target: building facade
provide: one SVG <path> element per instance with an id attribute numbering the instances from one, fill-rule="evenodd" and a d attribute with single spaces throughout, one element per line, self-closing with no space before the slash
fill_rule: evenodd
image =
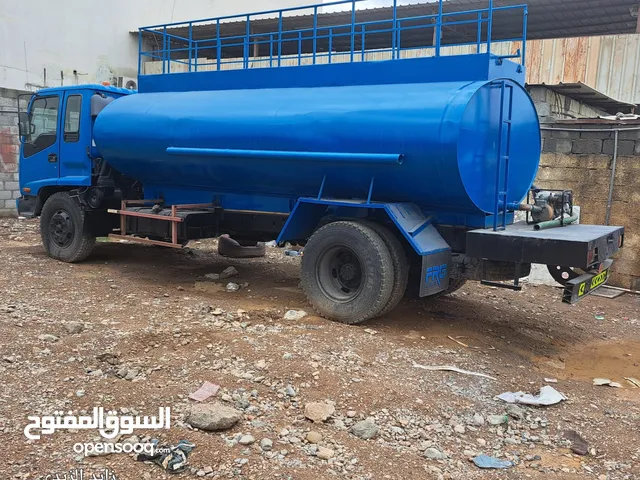
<path id="1" fill-rule="evenodd" d="M 0 88 L 32 91 L 44 87 L 113 81 L 118 78 L 133 79 L 137 76 L 138 40 L 135 33 L 139 27 L 163 23 L 184 21 L 298 6 L 310 3 L 305 0 L 114 0 L 107 2 L 94 2 L 83 0 L 32 0 L 26 1 L 4 1 L 0 11 Z"/>

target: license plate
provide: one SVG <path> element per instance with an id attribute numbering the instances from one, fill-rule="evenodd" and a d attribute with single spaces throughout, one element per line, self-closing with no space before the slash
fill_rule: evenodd
<path id="1" fill-rule="evenodd" d="M 599 273 L 588 273 L 568 282 L 565 286 L 563 297 L 563 302 L 568 303 L 575 303 L 606 283 L 609 276 L 609 270 L 613 261 L 608 260 L 603 266 Z"/>

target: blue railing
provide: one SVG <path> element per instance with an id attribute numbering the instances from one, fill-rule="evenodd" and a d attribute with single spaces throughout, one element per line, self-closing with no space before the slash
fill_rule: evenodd
<path id="1" fill-rule="evenodd" d="M 515 55 L 504 55 L 510 58 L 519 58 L 523 65 L 526 55 L 527 5 L 495 7 L 493 0 L 488 0 L 488 8 L 462 11 L 445 12 L 443 0 L 439 0 L 436 14 L 407 17 L 399 17 L 397 0 L 393 0 L 392 19 L 357 22 L 357 4 L 363 0 L 342 0 L 329 3 L 177 23 L 150 26 L 139 29 L 139 74 L 144 74 L 143 63 L 150 60 L 162 64 L 156 73 L 172 73 L 172 64 L 181 65 L 173 71 L 187 71 L 255 68 L 259 66 L 270 68 L 308 64 L 363 61 L 374 56 L 378 59 L 402 59 L 404 52 L 419 50 L 428 52 L 428 56 L 441 56 L 444 47 L 461 46 L 475 47 L 475 53 L 492 52 L 492 45 L 498 42 L 521 42 L 523 48 Z M 507 10 L 522 10 L 522 36 L 493 40 L 493 13 Z M 442 42 L 443 28 L 476 24 L 476 41 L 463 43 L 446 44 Z M 323 8 L 335 6 L 351 7 L 343 14 L 351 17 L 350 23 L 336 25 L 319 25 Z M 403 39 L 413 30 L 421 30 L 431 34 L 432 41 L 419 46 L 403 47 Z M 285 20 L 299 21 L 307 17 L 289 17 L 288 14 L 299 14 L 305 11 L 313 11 L 311 27 L 284 29 Z M 390 48 L 367 49 L 367 39 L 380 34 L 389 34 Z M 265 20 L 265 16 L 277 21 L 277 30 L 254 32 L 252 27 Z M 221 30 L 227 29 L 233 21 L 246 23 L 241 34 L 222 35 Z M 210 30 L 215 26 L 215 37 L 200 38 L 199 32 Z M 336 52 L 335 47 L 344 38 L 348 48 Z"/>

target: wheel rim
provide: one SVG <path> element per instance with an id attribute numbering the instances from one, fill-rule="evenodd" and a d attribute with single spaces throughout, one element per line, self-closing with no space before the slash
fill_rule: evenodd
<path id="1" fill-rule="evenodd" d="M 327 250 L 319 257 L 316 272 L 318 284 L 325 295 L 337 302 L 345 303 L 358 296 L 363 286 L 362 264 L 357 254 L 349 248 L 344 246 L 338 246 Z"/>
<path id="2" fill-rule="evenodd" d="M 555 281 L 564 286 L 567 282 L 572 280 L 576 278 L 582 274 L 577 272 L 570 267 L 548 265 L 548 270 L 551 275 Z"/>
<path id="3" fill-rule="evenodd" d="M 67 211 L 60 209 L 52 216 L 49 225 L 50 237 L 57 246 L 61 248 L 68 247 L 73 241 L 75 230 L 73 222 L 71 217 Z"/>

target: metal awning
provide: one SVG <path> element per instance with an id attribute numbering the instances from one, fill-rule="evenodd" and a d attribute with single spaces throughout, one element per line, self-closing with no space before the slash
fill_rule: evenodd
<path id="1" fill-rule="evenodd" d="M 574 99 L 583 103 L 605 111 L 614 114 L 621 112 L 626 113 L 633 112 L 637 105 L 618 100 L 611 97 L 581 82 L 577 83 L 540 84 L 528 86 L 541 86 L 557 93 Z"/>
<path id="2" fill-rule="evenodd" d="M 538 39 L 634 33 L 638 31 L 638 0 L 494 0 L 494 7 L 527 4 L 529 9 L 527 39 Z M 522 11 L 508 10 L 494 13 L 492 38 L 496 40 L 518 38 L 522 33 Z M 458 25 L 443 28 L 443 42 L 450 45 L 476 41 L 477 25 Z M 398 6 L 398 19 L 437 14 L 438 2 Z M 357 22 L 381 21 L 388 20 L 391 24 L 392 6 L 356 10 Z M 443 12 L 452 12 L 487 8 L 488 0 L 445 0 Z M 424 47 L 433 45 L 433 35 L 425 35 L 424 30 L 417 29 L 404 35 L 402 41 L 403 48 Z M 345 25 L 351 24 L 351 11 L 318 14 L 318 26 Z M 284 30 L 299 30 L 313 27 L 313 15 L 284 16 L 283 25 Z M 250 21 L 251 35 L 268 34 L 278 30 L 278 17 Z M 193 24 L 192 31 L 193 40 L 216 38 L 218 32 L 215 24 Z M 220 24 L 220 36 L 241 36 L 246 34 L 246 24 L 243 20 Z M 367 39 L 367 50 L 390 48 L 391 35 L 379 34 Z M 348 51 L 351 47 L 347 36 L 332 43 L 334 51 Z M 167 33 L 181 37 L 189 37 L 189 29 L 186 25 L 167 29 Z M 153 39 L 153 33 L 144 32 L 145 39 Z M 303 44 L 303 50 L 307 50 L 307 46 Z M 255 52 L 259 55 L 264 52 Z"/>

